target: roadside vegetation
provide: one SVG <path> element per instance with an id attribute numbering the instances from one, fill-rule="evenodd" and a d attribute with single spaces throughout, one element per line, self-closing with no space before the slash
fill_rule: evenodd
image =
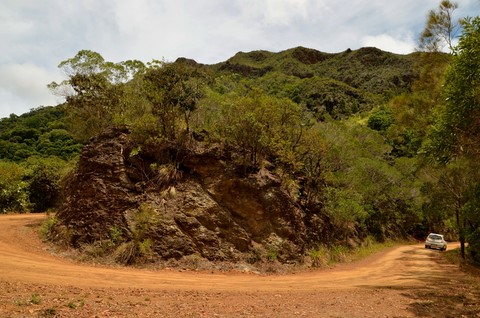
<path id="1" fill-rule="evenodd" d="M 227 61 L 216 65 L 202 65 L 186 59 L 170 62 L 154 60 L 147 64 L 137 61 L 109 62 L 96 52 L 83 50 L 58 65 L 68 77 L 64 82 L 49 84 L 53 93 L 65 96 L 66 103 L 53 107 L 41 107 L 21 116 L 0 119 L 0 212 L 41 212 L 53 209 L 61 202 L 62 181 L 75 166 L 82 145 L 111 125 L 128 126 L 136 143 L 135 156 L 153 145 L 168 144 L 187 150 L 193 137 L 232 149 L 234 164 L 242 167 L 245 174 L 266 167 L 281 177 L 282 185 L 304 210 L 318 212 L 326 230 L 317 234 L 318 250 L 312 250 L 310 256 L 314 264 L 328 264 L 345 258 L 357 241 L 365 248 L 394 239 L 422 238 L 429 232 L 444 232 L 450 240 L 460 239 L 462 255 L 480 263 L 480 171 L 477 158 L 480 153 L 479 135 L 480 18 L 463 18 L 458 45 L 453 46 L 454 24 L 447 35 L 436 32 L 451 21 L 429 18 L 419 44 L 422 51 L 406 55 L 397 55 L 370 48 L 328 54 L 301 47 L 277 53 L 261 51 L 239 53 Z M 141 220 L 137 220 L 135 241 L 122 243 L 113 227 L 110 241 L 116 248 L 117 258 L 123 263 L 132 263 L 135 258 L 149 258 L 150 248 Z M 149 167 L 149 178 L 172 184 L 181 173 L 182 158 L 172 156 L 170 165 Z M 457 7 L 449 1 L 443 1 L 437 10 L 429 15 L 451 13 Z M 91 253 L 111 248 L 108 242 L 102 245 Z M 450 48 L 450 54 L 440 52 L 442 43 Z M 275 260 L 278 251 L 271 250 L 268 259 Z"/>

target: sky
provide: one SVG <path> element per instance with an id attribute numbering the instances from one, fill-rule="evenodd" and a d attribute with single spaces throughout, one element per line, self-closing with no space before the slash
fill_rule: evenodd
<path id="1" fill-rule="evenodd" d="M 265 50 L 276 52 L 299 46 L 330 53 L 370 46 L 394 53 L 407 54 L 415 50 L 416 40 L 423 29 L 428 11 L 438 7 L 441 0 L 189 0 L 0 0 L 0 118 L 7 117 L 11 114 L 19 115 L 41 106 L 56 105 L 64 101 L 47 90 L 47 84 L 53 81 L 59 82 L 66 78 L 58 66 L 61 61 L 74 57 L 79 50 L 89 50 L 98 52 L 108 61 L 117 62 L 134 59 L 149 63 L 152 59 L 174 61 L 179 57 L 191 58 L 200 63 L 212 64 L 224 61 L 241 51 Z M 459 7 L 454 13 L 456 18 L 480 15 L 480 0 L 457 0 Z"/>

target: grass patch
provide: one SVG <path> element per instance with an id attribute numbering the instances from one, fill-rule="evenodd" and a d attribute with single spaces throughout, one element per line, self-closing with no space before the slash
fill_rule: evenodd
<path id="1" fill-rule="evenodd" d="M 360 260 L 383 250 L 400 244 L 404 244 L 404 242 L 387 241 L 382 243 L 376 241 L 369 236 L 362 244 L 355 248 L 350 247 L 343 245 L 335 245 L 326 247 L 322 245 L 317 248 L 310 251 L 309 256 L 312 262 L 312 267 L 322 267 L 331 266 L 340 263 L 348 263 L 348 262 Z"/>
<path id="2" fill-rule="evenodd" d="M 459 248 L 455 249 L 448 250 L 442 253 L 442 254 L 446 261 L 452 264 L 460 264 L 462 263 L 461 252 Z"/>
<path id="3" fill-rule="evenodd" d="M 39 295 L 37 294 L 32 294 L 30 302 L 33 304 L 37 304 L 37 305 L 41 303 L 42 301 Z"/>
<path id="4" fill-rule="evenodd" d="M 18 300 L 14 300 L 14 304 L 18 306 L 26 306 L 33 305 L 31 304 L 37 305 L 42 303 L 41 297 L 37 294 L 32 294 L 30 298 L 30 299 L 25 300 L 25 299 Z"/>
<path id="5" fill-rule="evenodd" d="M 57 310 L 53 308 L 46 308 L 48 309 L 44 309 L 39 313 L 39 317 L 56 317 L 57 315 Z"/>
<path id="6" fill-rule="evenodd" d="M 379 242 L 375 241 L 372 237 L 367 237 L 363 243 L 356 249 L 354 250 L 353 255 L 353 260 L 358 260 L 362 259 L 379 252 L 387 248 L 393 247 L 398 245 L 405 244 L 405 242 L 399 242 L 391 241 Z"/>
<path id="7" fill-rule="evenodd" d="M 54 216 L 49 216 L 41 225 L 39 231 L 40 235 L 43 240 L 47 240 L 50 236 L 53 231 L 53 230 L 58 223 L 58 219 Z"/>

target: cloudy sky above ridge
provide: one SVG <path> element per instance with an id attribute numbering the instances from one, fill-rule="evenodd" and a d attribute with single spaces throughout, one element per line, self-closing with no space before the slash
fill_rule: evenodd
<path id="1" fill-rule="evenodd" d="M 53 81 L 61 81 L 65 77 L 56 66 L 63 60 L 73 57 L 79 50 L 86 49 L 98 52 L 107 60 L 115 62 L 131 59 L 138 59 L 146 62 L 156 59 L 174 60 L 179 57 L 189 57 L 201 63 L 211 64 L 224 61 L 239 51 L 266 50 L 276 52 L 298 46 L 302 46 L 332 53 L 368 46 L 373 46 L 395 53 L 406 54 L 414 51 L 416 38 L 423 28 L 428 11 L 437 7 L 441 0 L 242 0 L 7 0 L 1 0 L 0 5 L 0 119 L 14 113 L 19 115 L 39 106 L 55 105 L 63 101 L 49 92 L 45 85 Z M 480 15 L 480 0 L 457 0 L 460 7 L 455 12 L 456 17 Z"/>

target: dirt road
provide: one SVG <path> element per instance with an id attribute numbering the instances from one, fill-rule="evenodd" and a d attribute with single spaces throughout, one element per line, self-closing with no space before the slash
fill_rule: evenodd
<path id="1" fill-rule="evenodd" d="M 50 254 L 39 240 L 36 232 L 45 215 L 0 215 L 0 317 L 413 317 L 419 312 L 414 309 L 423 303 L 417 296 L 419 291 L 436 290 L 440 282 L 443 288 L 463 277 L 457 266 L 439 263 L 439 252 L 424 249 L 422 245 L 404 246 L 392 249 L 354 264 L 343 265 L 334 269 L 304 272 L 295 274 L 275 276 L 235 273 L 216 274 L 188 271 L 184 272 L 165 270 L 143 270 L 120 267 L 116 268 L 81 264 Z"/>

